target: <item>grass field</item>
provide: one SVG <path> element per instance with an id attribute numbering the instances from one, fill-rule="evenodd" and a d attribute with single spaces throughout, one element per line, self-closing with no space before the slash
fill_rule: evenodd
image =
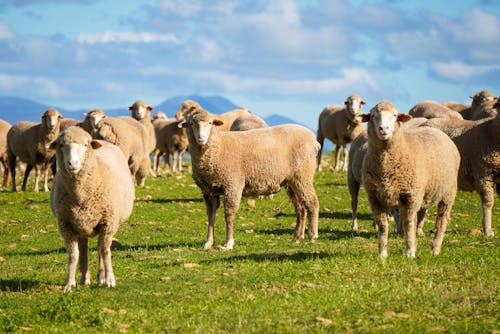
<path id="1" fill-rule="evenodd" d="M 49 206 L 49 193 L 0 193 L 0 332 L 67 333 L 85 332 L 152 333 L 299 333 L 350 332 L 419 333 L 500 333 L 500 245 L 498 237 L 486 238 L 480 233 L 481 209 L 479 197 L 474 193 L 458 193 L 441 254 L 433 257 L 430 250 L 435 209 L 429 213 L 425 228 L 426 236 L 418 239 L 417 259 L 408 259 L 405 255 L 405 243 L 401 237 L 391 233 L 389 240 L 389 257 L 383 264 L 377 256 L 377 235 L 371 225 L 371 213 L 362 190 L 360 201 L 360 221 L 363 231 L 353 235 L 350 230 L 350 202 L 345 173 L 335 173 L 327 168 L 316 175 L 315 184 L 321 206 L 318 242 L 291 244 L 295 219 L 293 208 L 283 191 L 269 199 L 244 199 L 236 218 L 234 251 L 227 251 L 217 248 L 206 252 L 201 249 L 206 233 L 206 216 L 201 194 L 187 171 L 178 176 L 168 175 L 146 181 L 146 187 L 137 189 L 133 214 L 115 235 L 120 245 L 113 250 L 113 264 L 117 282 L 116 288 L 108 289 L 95 284 L 97 263 L 96 240 L 91 240 L 90 263 L 93 282 L 91 286 L 78 286 L 69 294 L 62 293 L 67 271 L 67 254 Z M 216 245 L 222 245 L 225 237 L 223 211 L 219 208 L 216 229 Z M 498 199 L 493 214 L 493 226 L 498 232 L 500 213 Z"/>

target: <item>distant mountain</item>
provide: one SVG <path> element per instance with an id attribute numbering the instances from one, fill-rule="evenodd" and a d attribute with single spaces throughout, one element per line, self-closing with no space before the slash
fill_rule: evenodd
<path id="1" fill-rule="evenodd" d="M 44 111 L 51 107 L 31 100 L 15 97 L 0 97 L 0 118 L 12 124 L 16 123 L 19 121 L 24 120 L 36 122 L 40 122 L 40 117 Z M 62 113 L 65 111 L 64 109 L 55 107 Z"/>
<path id="2" fill-rule="evenodd" d="M 155 111 L 162 111 L 166 113 L 168 117 L 173 117 L 184 101 L 189 99 L 198 102 L 203 108 L 212 113 L 217 114 L 223 113 L 237 108 L 239 107 L 226 98 L 219 96 L 206 96 L 206 97 L 194 94 L 195 95 L 181 96 L 177 96 L 166 100 L 159 105 L 155 107 Z"/>

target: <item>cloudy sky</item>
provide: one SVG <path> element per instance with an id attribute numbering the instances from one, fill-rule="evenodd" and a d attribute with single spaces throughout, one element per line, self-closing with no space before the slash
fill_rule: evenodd
<path id="1" fill-rule="evenodd" d="M 341 104 L 349 94 L 360 94 L 367 102 L 366 111 L 382 99 L 390 100 L 404 113 L 422 99 L 451 100 L 466 103 L 476 91 L 487 89 L 500 96 L 500 2 L 495 0 L 423 0 L 415 1 L 393 0 L 366 1 L 356 0 L 77 0 L 0 0 L 0 96 L 16 96 L 71 109 L 111 108 L 125 106 L 140 98 L 154 105 L 174 96 L 191 94 L 220 95 L 249 108 L 259 115 L 282 114 L 315 128 L 319 113 L 326 104 Z"/>

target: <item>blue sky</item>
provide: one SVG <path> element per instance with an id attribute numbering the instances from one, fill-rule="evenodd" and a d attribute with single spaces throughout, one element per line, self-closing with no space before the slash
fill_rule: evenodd
<path id="1" fill-rule="evenodd" d="M 276 113 L 288 116 L 315 129 L 317 117 L 325 105 L 342 103 L 349 94 L 359 94 L 367 101 L 366 111 L 382 99 L 390 100 L 404 113 L 421 100 L 470 102 L 469 96 L 485 88 L 500 96 L 500 2 L 492 0 L 431 1 L 290 0 L 261 1 L 253 0 L 152 0 L 148 1 L 82 0 L 0 0 L 0 95 L 24 97 L 43 103 L 71 109 L 81 109 L 126 107 L 136 99 L 143 99 L 154 105 L 172 96 L 193 94 L 222 95 L 264 117 Z"/>

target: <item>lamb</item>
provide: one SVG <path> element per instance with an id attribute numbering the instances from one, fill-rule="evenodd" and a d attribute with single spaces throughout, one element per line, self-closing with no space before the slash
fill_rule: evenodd
<path id="1" fill-rule="evenodd" d="M 2 188 L 6 188 L 8 184 L 8 180 L 9 174 L 10 173 L 8 165 L 7 148 L 7 134 L 11 126 L 8 122 L 5 121 L 0 119 L 0 162 L 3 167 L 4 173 L 3 175 Z"/>
<path id="2" fill-rule="evenodd" d="M 363 130 L 360 117 L 362 113 L 362 106 L 366 103 L 357 95 L 350 95 L 344 103 L 345 107 L 334 105 L 330 105 L 324 108 L 320 115 L 318 120 L 317 141 L 320 143 L 321 147 L 317 157 L 317 170 L 321 171 L 321 159 L 324 140 L 326 138 L 336 144 L 335 153 L 334 170 L 337 171 L 341 168 L 343 171 L 347 171 L 348 157 L 348 151 L 346 145 L 353 141 Z M 340 155 L 342 151 L 344 159 L 340 168 Z"/>
<path id="3" fill-rule="evenodd" d="M 131 111 L 131 117 L 135 119 L 145 127 L 147 135 L 146 147 L 148 154 L 154 151 L 156 144 L 155 130 L 151 121 L 150 113 L 154 108 L 148 104 L 144 101 L 140 100 L 136 100 L 133 105 L 129 106 L 129 110 Z"/>
<path id="4" fill-rule="evenodd" d="M 98 249 L 99 259 L 98 282 L 114 288 L 116 284 L 112 266 L 110 246 L 114 235 L 120 226 L 131 215 L 135 194 L 135 189 L 128 168 L 127 161 L 121 150 L 116 146 L 103 141 L 93 140 L 87 132 L 79 127 L 73 126 L 61 133 L 57 140 L 53 145 L 56 151 L 58 169 L 54 181 L 50 199 L 51 208 L 68 251 L 68 272 L 64 292 L 69 292 L 76 284 L 75 277 L 77 262 L 81 273 L 80 284 L 90 285 L 90 277 L 88 265 L 88 237 L 98 236 Z"/>
<path id="5" fill-rule="evenodd" d="M 251 195 L 264 195 L 277 192 L 283 185 L 295 209 L 297 218 L 294 239 L 296 243 L 304 238 L 305 222 L 306 215 L 309 220 L 308 236 L 312 242 L 318 238 L 318 226 L 319 204 L 313 184 L 316 165 L 314 159 L 319 149 L 319 145 L 311 131 L 299 125 L 284 125 L 247 131 L 219 131 L 218 127 L 222 126 L 221 121 L 204 110 L 199 109 L 192 112 L 183 124 L 187 131 L 191 155 L 193 179 L 202 191 L 207 210 L 208 220 L 208 233 L 203 248 L 210 249 L 214 242 L 214 227 L 217 209 L 220 203 L 220 195 L 224 196 L 223 200 L 226 225 L 226 234 L 225 249 L 232 249 L 234 245 L 233 230 L 234 217 L 239 207 L 242 196 Z"/>
<path id="6" fill-rule="evenodd" d="M 461 161 L 458 176 L 458 186 L 460 190 L 469 191 L 475 191 L 479 194 L 482 204 L 482 226 L 484 235 L 489 236 L 494 236 L 494 232 L 492 228 L 492 210 L 495 198 L 495 192 L 500 195 L 500 117 L 498 111 L 500 108 L 500 102 L 496 102 L 494 106 L 497 112 L 495 117 L 473 121 L 469 120 L 451 122 L 451 120 L 430 120 L 422 125 L 440 129 L 450 137 L 458 148 L 461 156 Z"/>
<path id="7" fill-rule="evenodd" d="M 426 100 L 418 103 L 409 111 L 409 115 L 413 117 L 424 117 L 429 119 L 432 118 L 444 118 L 459 119 L 463 119 L 461 114 L 435 101 Z"/>
<path id="8" fill-rule="evenodd" d="M 230 131 L 245 131 L 253 129 L 268 127 L 267 123 L 261 118 L 253 114 L 248 114 L 250 115 L 244 115 L 239 117 L 235 119 L 230 128 Z"/>
<path id="9" fill-rule="evenodd" d="M 37 123 L 25 121 L 18 122 L 12 126 L 7 135 L 7 151 L 9 168 L 12 178 L 12 191 L 16 192 L 16 156 L 21 161 L 27 164 L 21 190 L 25 192 L 28 177 L 31 170 L 35 166 L 35 178 L 34 191 L 38 193 L 39 189 L 38 183 L 40 178 L 40 173 L 44 174 L 44 191 L 49 191 L 48 186 L 48 171 L 55 157 L 55 150 L 50 148 L 51 143 L 55 141 L 60 131 L 60 121 L 63 117 L 56 109 L 52 108 L 44 112 L 41 117 L 41 123 Z"/>
<path id="10" fill-rule="evenodd" d="M 368 123 L 368 148 L 363 162 L 362 177 L 368 200 L 374 216 L 375 223 L 379 228 L 379 255 L 382 259 L 387 257 L 387 243 L 388 231 L 387 210 L 392 209 L 399 209 L 407 246 L 405 254 L 409 257 L 415 257 L 416 251 L 416 221 L 418 213 L 438 203 L 438 208 L 435 229 L 435 235 L 432 245 L 432 251 L 435 256 L 440 253 L 445 231 L 450 218 L 450 214 L 457 190 L 457 178 L 460 161 L 460 155 L 454 143 L 442 132 L 436 129 L 424 127 L 415 127 L 404 129 L 400 126 L 400 122 L 408 121 L 412 116 L 400 113 L 389 101 L 382 101 L 372 108 L 369 115 L 363 115 L 363 121 Z"/>
<path id="11" fill-rule="evenodd" d="M 153 165 L 154 171 L 158 176 L 160 158 L 162 155 L 166 155 L 165 159 L 167 163 L 171 168 L 173 172 L 178 171 L 182 171 L 182 157 L 188 146 L 188 141 L 185 128 L 179 127 L 179 121 L 172 119 L 164 120 L 166 119 L 154 119 L 153 124 L 155 129 L 156 139 L 156 147 L 154 153 L 154 161 Z M 172 164 L 170 164 L 170 154 L 172 157 Z"/>

